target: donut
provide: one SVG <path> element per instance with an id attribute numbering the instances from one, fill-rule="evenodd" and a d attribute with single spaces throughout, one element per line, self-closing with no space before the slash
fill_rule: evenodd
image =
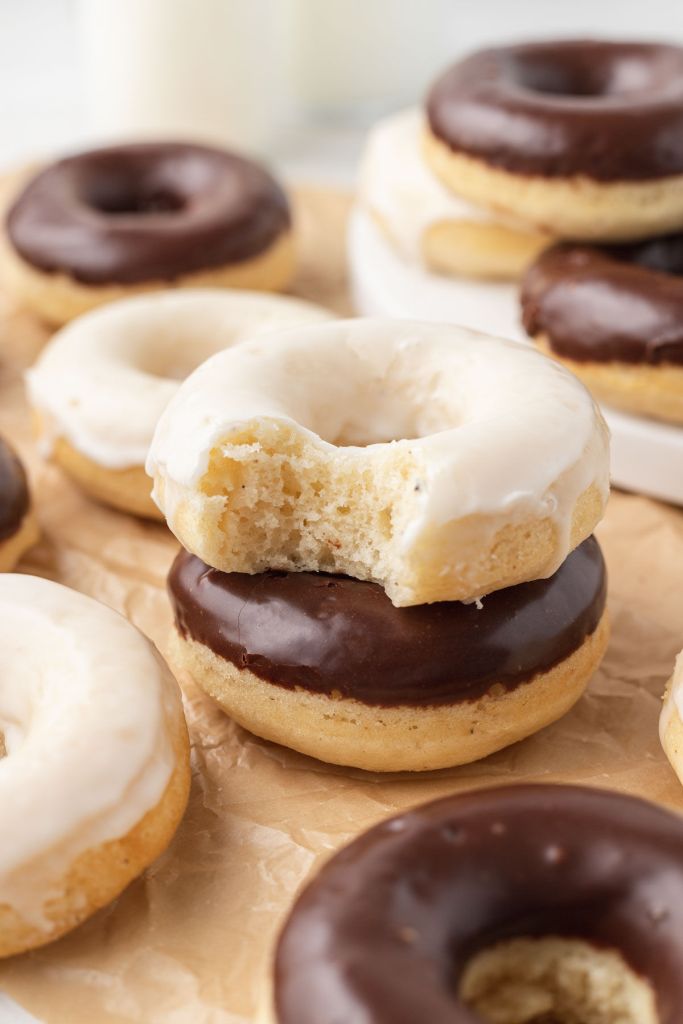
<path id="1" fill-rule="evenodd" d="M 269 572 L 256 575 L 219 572 L 183 550 L 178 554 L 167 580 L 177 628 L 171 662 L 218 702 L 231 717 L 253 733 L 328 762 L 377 771 L 421 771 L 470 762 L 525 737 L 563 715 L 580 696 L 604 653 L 608 632 L 605 604 L 605 567 L 598 543 L 591 537 L 575 549 L 552 577 L 497 591 L 476 604 L 449 602 L 396 609 L 378 584 L 318 573 Z"/>
<path id="2" fill-rule="evenodd" d="M 3 668 L 0 684 L 0 737 L 4 750 L 0 770 L 0 958 L 41 946 L 72 929 L 99 908 L 111 901 L 168 846 L 186 806 L 189 786 L 189 746 L 178 686 L 150 643 L 124 618 L 92 599 L 53 582 L 30 576 L 6 574 L 0 577 L 0 646 Z"/>
<path id="3" fill-rule="evenodd" d="M 0 436 L 0 572 L 10 572 L 24 553 L 37 542 L 39 533 L 38 528 L 31 506 L 29 491 L 25 472 L 22 465 L 16 455 L 6 442 Z"/>
<path id="4" fill-rule="evenodd" d="M 679 1024 L 683 1016 L 683 823 L 679 817 L 648 802 L 611 791 L 569 786 L 530 784 L 481 789 L 428 803 L 375 826 L 333 857 L 299 895 L 279 937 L 275 954 L 273 995 L 266 996 L 259 1024 L 337 1024 L 343 1020 L 377 1024 L 530 1024 L 534 1022 L 610 1024 Z"/>
<path id="5" fill-rule="evenodd" d="M 608 439 L 603 419 L 585 388 L 561 367 L 529 348 L 451 326 L 387 320 L 360 319 L 312 325 L 252 340 L 210 358 L 186 380 L 159 419 L 146 469 L 154 479 L 153 496 L 183 547 L 223 572 L 257 573 L 270 569 L 330 572 L 379 583 L 396 606 L 475 599 L 494 590 L 553 574 L 572 549 L 588 536 L 601 517 L 608 493 Z"/>
<path id="6" fill-rule="evenodd" d="M 27 387 L 42 447 L 90 496 L 125 512 L 158 519 L 163 518 L 150 496 L 151 485 L 143 467 L 157 420 L 184 377 L 210 354 L 240 341 L 245 336 L 260 335 L 279 327 L 320 321 L 333 315 L 319 307 L 290 297 L 225 290 L 187 290 L 132 297 L 91 312 L 63 328 L 52 338 L 27 376 Z"/>
<path id="7" fill-rule="evenodd" d="M 512 218 L 498 218 L 488 210 L 464 201 L 448 190 L 426 165 L 421 152 L 421 142 L 425 129 L 423 112 L 417 109 L 409 109 L 381 120 L 370 132 L 361 164 L 357 196 L 359 206 L 370 214 L 389 241 L 406 261 L 421 264 L 431 271 L 447 275 L 494 279 L 517 279 L 539 252 L 551 242 L 550 237 L 514 222 Z"/>
<path id="8" fill-rule="evenodd" d="M 5 242 L 0 261 L 2 279 L 18 301 L 47 321 L 59 325 L 96 306 L 138 292 L 173 286 L 214 286 L 278 291 L 288 283 L 295 267 L 289 204 L 279 185 L 260 165 L 230 152 L 194 144 L 157 142 L 116 146 L 79 153 L 47 166 L 29 181 L 12 204 L 5 218 Z"/>
<path id="9" fill-rule="evenodd" d="M 673 675 L 666 688 L 659 724 L 660 739 L 664 750 L 671 764 L 679 778 L 683 783 L 683 651 L 677 659 Z"/>
<path id="10" fill-rule="evenodd" d="M 485 49 L 453 65 L 434 83 L 427 100 L 428 129 L 423 140 L 426 162 L 445 185 L 465 199 L 517 217 L 533 227 L 563 238 L 600 241 L 631 240 L 674 231 L 683 227 L 683 47 L 647 43 L 562 40 Z"/>
<path id="11" fill-rule="evenodd" d="M 683 424 L 683 276 L 683 233 L 635 243 L 601 248 L 575 245 L 558 246 L 543 252 L 524 277 L 521 297 L 524 326 L 539 348 L 571 369 L 601 401 L 626 411 Z"/>

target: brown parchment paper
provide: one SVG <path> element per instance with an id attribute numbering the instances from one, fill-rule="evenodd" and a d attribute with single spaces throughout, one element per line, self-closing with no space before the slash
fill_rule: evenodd
<path id="1" fill-rule="evenodd" d="M 613 633 L 608 653 L 588 692 L 568 716 L 525 742 L 471 766 L 419 776 L 375 776 L 325 765 L 257 739 L 239 729 L 182 679 L 193 750 L 193 786 L 187 814 L 168 852 L 112 905 L 66 938 L 42 950 L 0 963 L 0 988 L 48 1024 L 191 1024 L 243 1024 L 251 1019 L 267 972 L 269 954 L 278 925 L 303 881 L 339 846 L 392 812 L 450 792 L 502 781 L 531 779 L 579 782 L 629 791 L 683 810 L 683 792 L 659 747 L 657 725 L 661 693 L 683 639 L 683 512 L 640 497 L 615 493 L 598 533 L 608 562 Z M 39 463 L 31 441 L 21 376 L 45 340 L 45 331 L 6 302 L 0 308 L 0 430 L 15 442 L 30 468 L 44 540 L 22 563 L 22 570 L 42 574 L 87 593 L 123 612 L 164 650 L 171 624 L 163 580 L 177 545 L 165 529 L 111 512 L 83 498 L 55 468 Z M 295 292 L 348 313 L 343 256 L 346 197 L 308 188 L 299 195 L 302 264 Z"/>

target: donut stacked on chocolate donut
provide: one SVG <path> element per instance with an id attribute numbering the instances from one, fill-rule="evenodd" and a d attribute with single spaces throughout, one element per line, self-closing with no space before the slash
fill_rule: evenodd
<path id="1" fill-rule="evenodd" d="M 115 146 L 76 154 L 44 168 L 27 183 L 6 214 L 2 272 L 7 286 L 21 302 L 52 324 L 62 324 L 92 307 L 138 292 L 178 286 L 214 286 L 278 291 L 288 283 L 295 267 L 289 203 L 279 184 L 257 163 L 227 151 L 197 144 L 156 142 Z"/>
<path id="2" fill-rule="evenodd" d="M 579 698 L 604 651 L 607 640 L 604 561 L 591 532 L 602 515 L 607 492 L 607 438 L 601 417 L 582 384 L 531 349 L 453 328 L 403 322 L 359 320 L 307 326 L 245 343 L 210 359 L 184 383 L 158 423 L 148 462 L 156 500 L 183 547 L 168 578 L 176 625 L 175 661 L 239 723 L 261 736 L 328 761 L 378 771 L 425 770 L 472 761 L 514 742 L 560 717 Z"/>

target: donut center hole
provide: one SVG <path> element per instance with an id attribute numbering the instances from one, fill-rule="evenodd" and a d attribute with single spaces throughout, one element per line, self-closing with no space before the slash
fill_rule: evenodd
<path id="1" fill-rule="evenodd" d="M 660 1024 L 653 990 L 647 982 L 629 967 L 617 951 L 593 946 L 580 940 L 555 937 L 521 938 L 505 941 L 480 951 L 469 962 L 460 981 L 459 997 L 487 1024 Z"/>
<path id="2" fill-rule="evenodd" d="M 541 57 L 525 57 L 521 59 L 513 59 L 512 68 L 514 78 L 518 85 L 529 91 L 547 95 L 574 97 L 599 97 L 609 93 L 609 82 L 601 68 L 597 64 L 592 66 L 583 66 L 570 62 L 552 59 L 545 55 Z"/>
<path id="3" fill-rule="evenodd" d="M 99 212 L 111 216 L 174 213 L 184 209 L 186 198 L 168 188 L 151 184 L 134 188 L 132 183 L 123 183 L 103 182 L 87 196 L 89 205 Z"/>

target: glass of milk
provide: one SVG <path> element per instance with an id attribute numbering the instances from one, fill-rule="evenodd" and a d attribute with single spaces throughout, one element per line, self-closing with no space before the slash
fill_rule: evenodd
<path id="1" fill-rule="evenodd" d="M 268 151 L 283 116 L 281 20 L 286 14 L 281 0 L 80 0 L 79 17 L 87 104 L 92 135 L 106 139 L 126 139 L 160 137 L 214 142 L 256 154 Z"/>

